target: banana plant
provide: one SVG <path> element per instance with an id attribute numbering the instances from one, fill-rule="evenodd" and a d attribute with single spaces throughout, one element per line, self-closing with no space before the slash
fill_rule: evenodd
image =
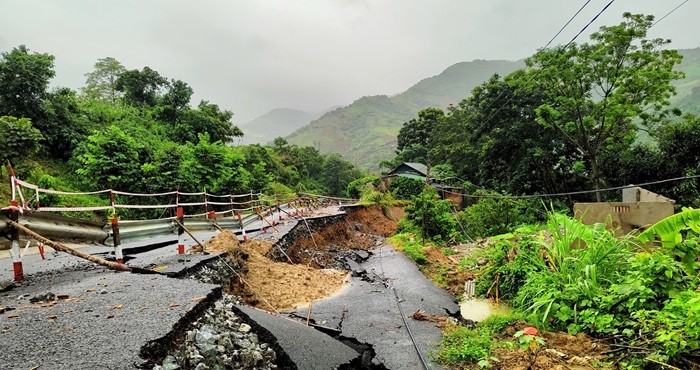
<path id="1" fill-rule="evenodd" d="M 683 208 L 682 212 L 670 216 L 658 222 L 636 237 L 641 243 L 651 242 L 660 241 L 662 247 L 672 253 L 681 260 L 684 271 L 691 276 L 697 275 L 698 267 L 696 261 L 700 252 L 700 247 L 698 244 L 698 235 L 700 235 L 700 209 Z M 684 233 L 687 235 L 684 241 Z"/>

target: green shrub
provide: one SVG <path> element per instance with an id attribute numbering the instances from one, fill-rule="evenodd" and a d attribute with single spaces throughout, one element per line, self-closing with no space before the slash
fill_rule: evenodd
<path id="1" fill-rule="evenodd" d="M 413 197 L 418 196 L 422 193 L 423 189 L 426 185 L 424 180 L 416 179 L 405 177 L 397 177 L 392 179 L 390 185 L 390 190 L 392 194 L 396 199 L 407 200 L 411 200 Z"/>
<path id="2" fill-rule="evenodd" d="M 417 229 L 421 230 L 421 236 L 434 242 L 441 243 L 450 239 L 458 236 L 456 232 L 456 222 L 451 212 L 451 203 L 446 200 L 440 200 L 435 190 L 431 188 L 427 188 L 418 196 L 413 198 L 413 203 L 405 208 L 406 214 L 406 220 L 412 224 Z"/>
<path id="3" fill-rule="evenodd" d="M 24 161 L 30 156 L 36 153 L 40 147 L 40 143 L 44 138 L 39 130 L 34 127 L 28 118 L 18 118 L 10 116 L 0 116 L 0 131 L 2 134 L 0 137 L 0 161 L 4 165 L 7 160 L 14 162 L 17 159 Z"/>
<path id="4" fill-rule="evenodd" d="M 481 255 L 489 260 L 477 281 L 476 294 L 484 296 L 490 288 L 495 296 L 495 289 L 498 289 L 499 298 L 508 302 L 515 298 L 519 290 L 524 284 L 530 274 L 541 270 L 543 266 L 536 261 L 540 256 L 540 247 L 534 240 L 531 230 L 527 229 L 521 232 L 499 236 L 491 246 L 484 249 Z"/>
<path id="5" fill-rule="evenodd" d="M 484 237 L 506 233 L 523 224 L 533 224 L 541 222 L 546 219 L 546 209 L 538 201 L 527 199 L 499 198 L 481 198 L 478 202 L 464 209 L 458 214 L 458 218 L 466 234 L 470 237 Z M 501 196 L 497 193 L 482 192 L 477 192 L 478 195 L 486 195 Z"/>
<path id="6" fill-rule="evenodd" d="M 367 176 L 351 181 L 348 185 L 346 189 L 347 196 L 351 198 L 358 199 L 361 197 L 366 188 L 368 188 L 370 184 L 372 184 L 379 179 L 375 176 Z"/>

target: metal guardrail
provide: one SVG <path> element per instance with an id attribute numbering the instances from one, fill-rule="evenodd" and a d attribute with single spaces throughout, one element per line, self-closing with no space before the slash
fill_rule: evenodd
<path id="1" fill-rule="evenodd" d="M 103 230 L 104 223 L 76 218 L 67 217 L 49 213 L 39 212 L 25 212 L 18 220 L 20 224 L 39 234 L 48 238 L 55 238 L 63 240 L 77 240 L 89 242 L 104 243 L 109 236 L 109 233 Z M 5 218 L 0 217 L 0 234 L 7 234 L 10 228 Z"/>
<path id="2" fill-rule="evenodd" d="M 52 213 L 36 211 L 29 211 L 20 216 L 19 223 L 43 236 L 60 240 L 73 240 L 113 245 L 112 232 L 112 224 L 62 216 Z M 119 232 L 121 243 L 124 244 L 146 240 L 150 238 L 167 236 L 168 235 L 177 236 L 177 225 L 173 218 L 166 218 L 162 219 L 142 220 L 129 220 L 119 221 Z M 248 214 L 239 221 L 237 217 L 217 217 L 216 224 L 221 228 L 240 233 L 244 228 L 246 232 L 256 231 L 260 228 L 248 228 L 262 219 L 256 214 Z M 190 231 L 211 231 L 216 230 L 211 219 L 196 217 L 194 218 L 186 218 L 184 224 Z M 4 216 L 0 214 L 0 235 L 7 234 L 10 228 Z M 272 208 L 263 208 L 260 214 L 264 217 L 270 216 Z M 284 203 L 280 208 L 285 211 L 291 208 Z M 266 227 L 265 222 L 260 227 Z"/>

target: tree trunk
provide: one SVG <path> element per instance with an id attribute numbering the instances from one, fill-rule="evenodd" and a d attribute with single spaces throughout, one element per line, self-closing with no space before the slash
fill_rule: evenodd
<path id="1" fill-rule="evenodd" d="M 596 201 L 598 202 L 602 202 L 602 198 L 600 190 L 601 189 L 600 176 L 597 165 L 597 160 L 596 156 L 592 156 L 591 161 L 591 174 L 593 178 L 596 192 Z"/>

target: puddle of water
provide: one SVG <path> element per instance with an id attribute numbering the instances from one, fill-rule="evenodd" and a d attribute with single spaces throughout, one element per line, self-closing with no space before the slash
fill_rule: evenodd
<path id="1" fill-rule="evenodd" d="M 475 298 L 467 299 L 465 298 L 460 304 L 460 314 L 465 319 L 477 322 L 482 321 L 493 314 L 503 314 L 507 313 L 509 309 L 506 305 L 502 304 L 497 305 L 492 301 L 488 299 Z"/>

